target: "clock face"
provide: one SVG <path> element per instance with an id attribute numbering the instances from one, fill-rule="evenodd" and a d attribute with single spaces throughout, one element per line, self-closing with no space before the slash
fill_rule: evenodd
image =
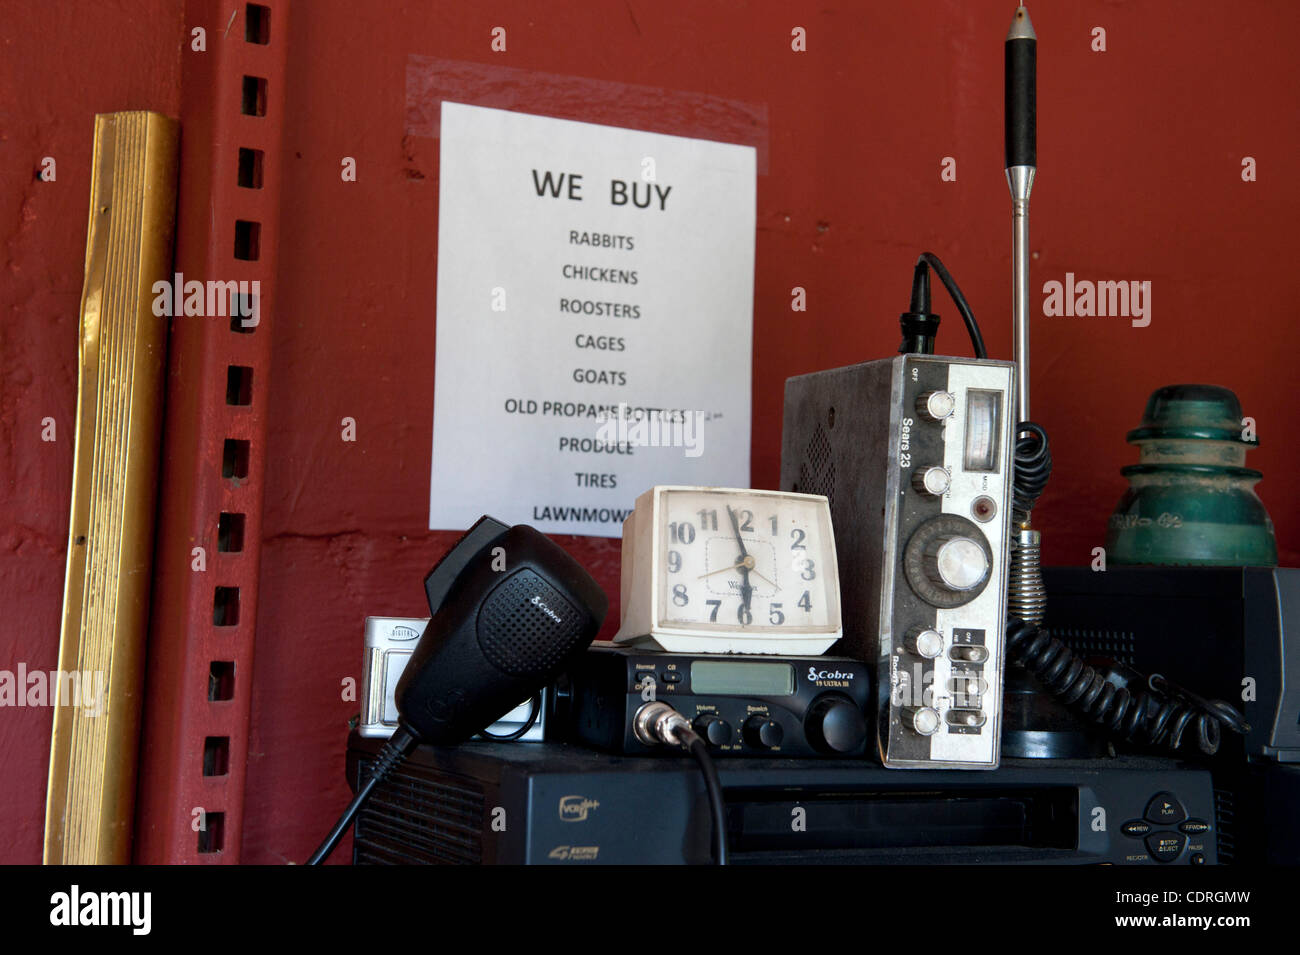
<path id="1" fill-rule="evenodd" d="M 660 626 L 705 630 L 776 633 L 831 630 L 840 627 L 838 577 L 828 507 L 823 497 L 746 491 L 682 489 L 661 492 L 658 509 L 658 621 Z"/>

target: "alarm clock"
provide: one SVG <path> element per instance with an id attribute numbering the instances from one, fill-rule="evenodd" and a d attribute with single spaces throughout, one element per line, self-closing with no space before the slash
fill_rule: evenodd
<path id="1" fill-rule="evenodd" d="M 621 626 L 613 642 L 683 653 L 822 654 L 842 635 L 838 567 L 828 502 L 826 496 L 763 490 L 681 486 L 655 486 L 641 495 L 624 523 L 621 577 Z"/>

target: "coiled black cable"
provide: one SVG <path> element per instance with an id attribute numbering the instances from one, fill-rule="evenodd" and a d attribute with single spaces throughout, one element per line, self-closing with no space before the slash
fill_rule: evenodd
<path id="1" fill-rule="evenodd" d="M 1108 659 L 1101 670 L 1081 660 L 1063 642 L 1038 627 L 1015 617 L 1008 621 L 1006 640 L 1008 659 L 1035 675 L 1052 694 L 1077 712 L 1128 741 L 1178 751 L 1187 727 L 1195 727 L 1197 746 L 1205 755 L 1214 755 L 1220 746 L 1221 726 L 1243 735 L 1251 728 L 1239 711 L 1224 701 L 1204 699 L 1157 674 L 1146 679 L 1131 669 Z M 1137 682 L 1145 685 L 1130 689 Z"/>
<path id="2" fill-rule="evenodd" d="M 1018 525 L 1024 525 L 1048 481 L 1052 470 L 1052 461 L 1049 442 L 1045 429 L 1037 423 L 1026 421 L 1018 424 L 1014 455 L 1014 475 L 1012 491 L 1012 519 Z"/>

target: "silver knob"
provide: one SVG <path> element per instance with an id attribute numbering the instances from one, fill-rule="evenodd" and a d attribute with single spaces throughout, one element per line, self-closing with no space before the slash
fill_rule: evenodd
<path id="1" fill-rule="evenodd" d="M 903 707 L 901 717 L 905 728 L 923 736 L 931 736 L 940 728 L 940 716 L 936 708 L 924 706 L 918 707 Z"/>
<path id="2" fill-rule="evenodd" d="M 956 592 L 968 591 L 980 586 L 986 579 L 990 570 L 989 561 L 982 547 L 970 537 L 945 535 L 937 538 L 924 549 L 924 572 L 934 584 Z"/>
<path id="3" fill-rule="evenodd" d="M 919 492 L 934 496 L 941 496 L 946 493 L 950 485 L 951 477 L 949 473 L 945 468 L 937 466 L 926 466 L 918 469 L 913 476 L 912 484 Z"/>
<path id="4" fill-rule="evenodd" d="M 932 659 L 942 654 L 944 642 L 942 634 L 935 629 L 918 627 L 908 632 L 905 636 L 903 642 L 904 647 L 911 653 L 926 659 Z"/>
<path id="5" fill-rule="evenodd" d="M 956 396 L 950 392 L 938 390 L 923 393 L 918 397 L 916 406 L 919 414 L 933 421 L 941 421 L 952 415 L 956 406 Z"/>

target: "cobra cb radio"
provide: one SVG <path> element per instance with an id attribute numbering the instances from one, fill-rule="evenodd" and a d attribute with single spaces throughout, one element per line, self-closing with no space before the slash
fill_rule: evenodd
<path id="1" fill-rule="evenodd" d="M 608 598 L 588 573 L 564 550 L 529 525 L 508 526 L 487 516 L 480 519 L 436 565 L 424 581 L 431 617 L 395 690 L 399 726 L 378 756 L 365 783 L 308 864 L 319 864 L 330 854 L 376 786 L 386 778 L 419 743 L 454 746 L 471 738 L 546 685 L 591 644 L 605 617 Z"/>

